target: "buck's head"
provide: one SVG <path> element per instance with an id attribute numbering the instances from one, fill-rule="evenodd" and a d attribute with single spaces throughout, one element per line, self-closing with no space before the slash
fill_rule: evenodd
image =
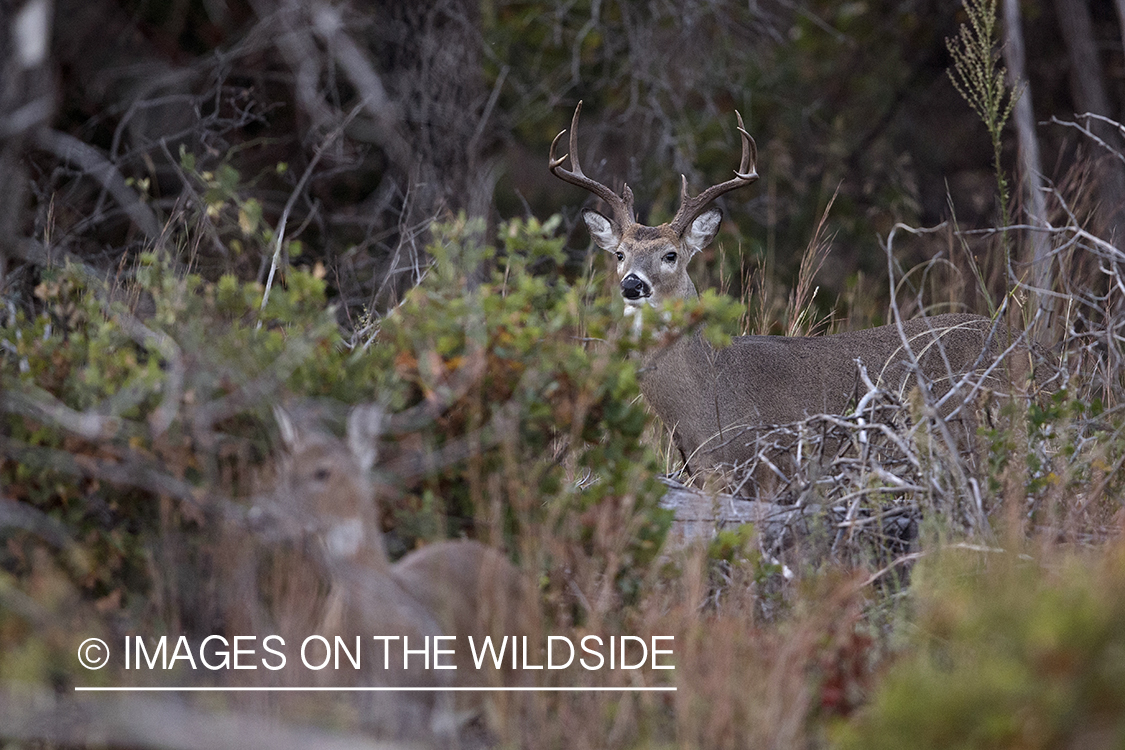
<path id="1" fill-rule="evenodd" d="M 658 305 L 666 300 L 678 297 L 695 297 L 697 293 L 687 273 L 687 265 L 691 258 L 709 244 L 717 233 L 722 217 L 721 210 L 708 206 L 723 193 L 756 181 L 756 145 L 745 129 L 741 116 L 736 112 L 742 143 L 741 161 L 734 178 L 709 188 L 696 197 L 688 196 L 686 176 L 682 180 L 681 204 L 675 217 L 668 223 L 653 227 L 637 223 L 633 208 L 633 193 L 626 184 L 621 197 L 604 185 L 584 175 L 579 162 L 577 131 L 581 105 L 580 101 L 574 113 L 570 130 L 569 153 L 556 158 L 555 149 L 565 130 L 555 137 L 549 153 L 549 169 L 559 178 L 590 191 L 610 207 L 612 215 L 606 216 L 591 209 L 583 210 L 582 216 L 597 245 L 616 257 L 621 292 L 627 307 L 645 304 Z M 565 170 L 561 166 L 569 157 L 573 170 Z"/>

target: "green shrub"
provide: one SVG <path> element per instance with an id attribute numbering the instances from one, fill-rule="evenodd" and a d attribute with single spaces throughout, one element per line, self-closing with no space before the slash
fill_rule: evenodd
<path id="1" fill-rule="evenodd" d="M 323 268 L 288 270 L 262 310 L 263 287 L 226 274 L 209 283 L 163 255 L 146 252 L 115 289 L 73 267 L 44 270 L 34 303 L 15 313 L 0 334 L 0 383 L 5 393 L 0 479 L 10 497 L 59 524 L 80 554 L 50 551 L 86 598 L 113 612 L 165 625 L 206 628 L 218 617 L 206 581 L 215 525 L 237 517 L 247 498 L 263 486 L 276 433 L 270 408 L 281 401 L 307 403 L 338 419 L 351 404 L 378 399 L 393 413 L 384 453 L 384 521 L 393 555 L 436 537 L 470 535 L 503 545 L 565 590 L 564 572 L 578 565 L 614 582 L 617 596 L 634 597 L 671 520 L 660 508 L 657 456 L 642 438 L 649 419 L 639 397 L 633 351 L 707 321 L 713 336 L 731 310 L 713 298 L 667 311 L 670 322 L 648 325 L 638 338 L 615 334 L 621 310 L 596 295 L 599 279 L 565 279 L 557 220 L 504 223 L 495 248 L 479 242 L 484 228 L 461 220 L 435 229 L 431 266 L 423 281 L 380 322 L 373 342 L 349 348 L 326 298 Z M 32 578 L 36 549 L 50 548 L 35 534 L 7 529 L 0 567 L 18 587 Z"/>
<path id="2" fill-rule="evenodd" d="M 410 547 L 418 530 L 445 523 L 447 534 L 482 533 L 475 526 L 487 519 L 488 528 L 512 541 L 532 528 L 531 538 L 578 542 L 583 553 L 601 555 L 596 527 L 609 507 L 623 512 L 613 538 L 622 545 L 606 568 L 620 573 L 625 590 L 635 590 L 640 568 L 656 554 L 671 518 L 655 506 L 660 494 L 657 457 L 641 438 L 649 419 L 639 399 L 636 369 L 629 352 L 651 341 L 651 335 L 639 342 L 614 334 L 619 313 L 606 298 L 598 299 L 595 279 L 568 280 L 562 275 L 563 239 L 552 237 L 558 221 L 544 223 L 513 220 L 499 229 L 500 250 L 472 245 L 483 228 L 459 222 L 438 229 L 430 273 L 384 321 L 369 351 L 369 364 L 378 375 L 378 391 L 396 412 L 423 411 L 433 421 L 420 429 L 424 447 L 431 456 L 452 455 L 467 440 L 481 450 L 416 481 L 399 477 L 404 496 L 394 503 L 400 517 L 387 519 L 387 526 L 400 528 L 399 547 Z M 572 553 L 560 544 L 546 554 L 545 566 L 551 569 Z M 481 263 L 494 269 L 478 284 L 460 269 Z M 418 524 L 418 513 L 435 515 L 431 522 Z"/>
<path id="3" fill-rule="evenodd" d="M 150 589 L 154 562 L 171 562 L 159 549 L 162 535 L 200 529 L 223 506 L 219 499 L 250 491 L 249 468 L 266 456 L 268 431 L 262 428 L 275 392 L 287 390 L 353 400 L 370 387 L 371 376 L 341 344 L 338 330 L 324 302 L 324 281 L 301 271 L 290 273 L 287 288 L 277 292 L 260 315 L 261 288 L 226 276 L 213 284 L 175 270 L 169 260 L 145 253 L 124 294 L 111 295 L 100 281 L 88 279 L 76 268 L 46 269 L 36 292 L 37 310 L 17 312 L 0 333 L 0 383 L 5 394 L 4 449 L 0 459 L 0 479 L 10 498 L 30 506 L 58 524 L 81 549 L 81 570 L 68 563 L 80 588 L 91 599 L 125 607 Z M 31 575 L 33 536 L 19 533 L 9 540 L 0 559 L 3 569 L 19 578 Z M 130 296 L 151 301 L 150 314 L 142 322 L 119 300 Z M 170 579 L 189 572 L 162 570 Z"/>
<path id="4" fill-rule="evenodd" d="M 951 549 L 924 563 L 914 576 L 918 607 L 912 647 L 885 676 L 871 702 L 853 723 L 837 728 L 840 748 L 992 748 L 1121 747 L 1125 740 L 1125 560 L 1125 549 L 1120 544 L 1107 552 L 1064 556 L 1052 551 L 1044 561 L 1004 552 L 982 553 Z"/>

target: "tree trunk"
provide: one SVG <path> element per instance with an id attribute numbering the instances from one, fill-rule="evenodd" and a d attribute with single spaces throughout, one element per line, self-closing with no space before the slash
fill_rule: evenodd
<path id="1" fill-rule="evenodd" d="M 1029 223 L 1035 226 L 1045 227 L 1046 205 L 1039 144 L 1036 132 L 1030 85 L 1026 73 L 1026 54 L 1022 30 L 1019 0 L 1004 0 L 1004 54 L 1009 76 L 1009 84 L 1015 90 L 1022 90 L 1013 112 L 1019 147 L 1019 177 Z M 1022 260 L 1031 267 L 1030 282 L 1036 290 L 1050 291 L 1052 280 L 1050 237 L 1044 232 L 1031 231 L 1028 237 L 1028 244 Z M 1033 292 L 1032 304 L 1036 304 L 1045 315 L 1037 337 L 1042 345 L 1050 345 L 1051 319 L 1054 300 L 1049 294 Z"/>
<path id="2" fill-rule="evenodd" d="M 4 3 L 0 8 L 0 172 L 4 177 L 5 188 L 0 194 L 0 291 L 5 287 L 9 259 L 22 256 L 17 247 L 23 238 L 28 178 L 24 160 L 25 146 L 28 134 L 48 123 L 54 111 L 55 96 L 50 57 L 53 9 L 51 0 L 28 0 L 20 4 Z"/>
<path id="3" fill-rule="evenodd" d="M 1116 9 L 1119 20 L 1120 32 L 1121 33 L 1123 50 L 1125 50 L 1125 0 L 1115 0 Z"/>
<path id="4" fill-rule="evenodd" d="M 1070 64 L 1072 97 L 1078 113 L 1090 113 L 1113 118 L 1098 56 L 1087 0 L 1055 0 L 1055 10 L 1066 45 Z M 1098 166 L 1099 196 L 1102 212 L 1100 227 L 1106 238 L 1120 248 L 1125 246 L 1125 173 L 1116 159 L 1100 158 Z M 1112 130 L 1104 123 L 1092 120 L 1088 123 L 1090 131 L 1103 140 L 1112 137 Z"/>

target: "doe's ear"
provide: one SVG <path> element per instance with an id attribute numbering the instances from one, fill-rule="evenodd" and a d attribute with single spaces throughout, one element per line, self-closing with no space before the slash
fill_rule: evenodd
<path id="1" fill-rule="evenodd" d="M 615 251 L 620 243 L 620 236 L 619 229 L 606 217 L 591 209 L 583 209 L 582 217 L 596 244 L 604 250 L 611 252 Z"/>
<path id="2" fill-rule="evenodd" d="M 381 407 L 375 404 L 358 405 L 350 412 L 347 421 L 347 441 L 349 449 L 358 462 L 362 472 L 366 473 L 372 468 L 377 457 L 377 441 L 382 432 L 384 413 Z"/>
<path id="3" fill-rule="evenodd" d="M 722 217 L 722 211 L 716 207 L 706 211 L 692 221 L 684 234 L 684 241 L 692 256 L 706 247 L 711 243 L 718 231 Z"/>
<path id="4" fill-rule="evenodd" d="M 280 436 L 284 445 L 289 451 L 296 452 L 301 447 L 301 437 L 289 413 L 279 406 L 274 406 L 273 410 L 274 416 L 279 428 Z"/>

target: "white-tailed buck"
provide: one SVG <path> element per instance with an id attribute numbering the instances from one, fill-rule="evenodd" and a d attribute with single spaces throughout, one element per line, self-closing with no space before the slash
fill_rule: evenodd
<path id="1" fill-rule="evenodd" d="M 698 335 L 686 335 L 670 346 L 647 356 L 642 366 L 641 389 L 650 405 L 672 433 L 677 446 L 692 469 L 747 462 L 758 453 L 748 435 L 756 428 L 796 422 L 814 414 L 842 414 L 866 389 L 861 385 L 857 363 L 864 365 L 876 386 L 902 396 L 914 383 L 913 358 L 937 395 L 947 392 L 963 374 L 992 363 L 991 321 L 970 314 L 945 314 L 905 322 L 901 331 L 894 325 L 817 337 L 738 336 L 728 348 L 714 349 Z M 560 132 L 551 145 L 548 168 L 556 177 L 593 193 L 610 208 L 610 216 L 585 208 L 581 214 L 597 245 L 616 257 L 621 293 L 627 307 L 658 305 L 672 298 L 698 296 L 686 270 L 690 260 L 713 240 L 721 223 L 722 211 L 709 205 L 724 193 L 757 181 L 755 144 L 736 112 L 742 147 L 740 163 L 732 178 L 691 197 L 683 177 L 680 208 L 671 222 L 650 228 L 637 222 L 633 208 L 633 193 L 626 184 L 621 195 L 585 175 L 580 167 L 577 131 L 582 103 L 578 103 L 569 132 L 569 153 L 556 157 L 556 146 L 567 130 Z M 571 170 L 561 167 L 570 158 Z"/>
<path id="2" fill-rule="evenodd" d="M 406 687 L 493 686 L 514 680 L 510 668 L 499 672 L 486 659 L 487 669 L 474 669 L 468 639 L 471 635 L 479 650 L 483 637 L 533 635 L 539 607 L 525 580 L 503 554 L 480 543 L 466 540 L 437 542 L 418 549 L 392 565 L 383 542 L 372 469 L 382 413 L 376 406 L 354 408 L 348 419 L 346 442 L 321 430 L 303 430 L 283 411 L 276 412 L 285 448 L 269 515 L 289 529 L 289 535 L 312 541 L 316 549 L 304 561 L 317 567 L 329 590 L 312 618 L 300 617 L 296 629 L 312 627 L 331 641 L 338 634 L 350 645 L 360 635 L 363 641 L 364 671 L 352 679 L 368 685 Z M 379 731 L 405 737 L 453 735 L 468 720 L 493 707 L 480 692 L 438 693 L 374 693 L 364 709 L 373 713 L 368 722 Z M 424 668 L 423 642 L 436 636 L 455 636 L 439 645 L 456 653 L 442 656 L 442 664 L 457 664 L 457 670 Z M 371 636 L 398 636 L 390 645 L 390 666 L 386 668 L 383 642 L 373 640 Z M 409 637 L 410 669 L 403 669 L 403 637 Z M 486 723 L 497 722 L 497 716 L 486 716 Z"/>

